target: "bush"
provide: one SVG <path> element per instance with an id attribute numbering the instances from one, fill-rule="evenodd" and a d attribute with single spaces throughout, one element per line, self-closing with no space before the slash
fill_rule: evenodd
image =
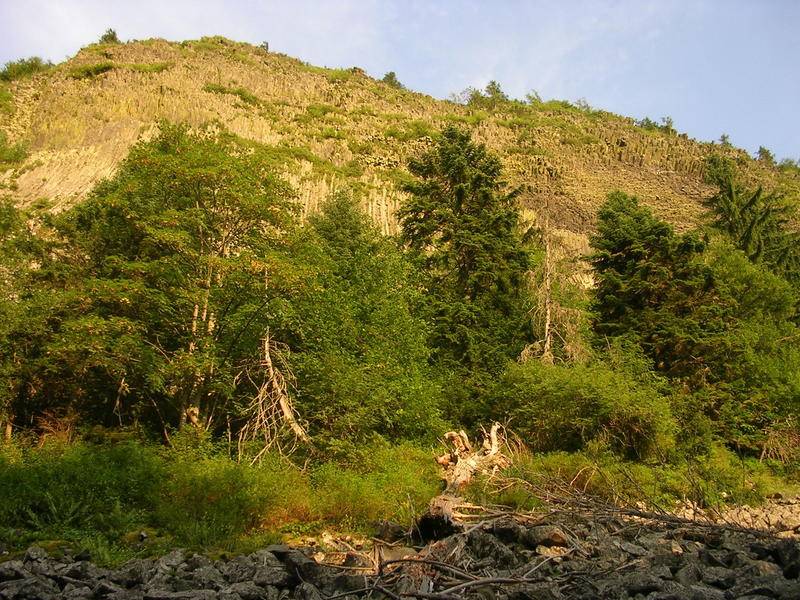
<path id="1" fill-rule="evenodd" d="M 323 465 L 313 473 L 315 504 L 317 512 L 323 519 L 351 527 L 364 528 L 379 519 L 391 519 L 410 526 L 414 520 L 425 508 L 430 498 L 437 494 L 440 487 L 440 479 L 429 451 L 424 450 L 407 443 L 391 447 L 379 441 L 363 447 L 359 453 L 350 455 L 351 464 L 346 467 L 331 463 Z"/>
<path id="2" fill-rule="evenodd" d="M 121 43 L 119 39 L 115 30 L 109 27 L 100 38 L 98 43 L 107 44 L 117 44 Z"/>
<path id="3" fill-rule="evenodd" d="M 74 79 L 85 79 L 92 78 L 116 68 L 116 64 L 109 62 L 104 62 L 93 64 L 73 67 L 70 72 L 70 77 Z"/>
<path id="4" fill-rule="evenodd" d="M 667 398 L 651 386 L 624 373 L 613 370 L 604 363 L 549 366 L 532 360 L 528 364 L 510 366 L 488 398 L 489 412 L 494 411 L 494 418 L 512 418 L 511 427 L 535 451 L 565 450 L 570 451 L 585 449 L 590 442 L 601 442 L 622 455 L 644 459 L 671 448 L 674 443 L 674 421 Z"/>
<path id="5" fill-rule="evenodd" d="M 0 80 L 8 82 L 31 76 L 37 73 L 45 71 L 53 67 L 53 64 L 49 61 L 44 61 L 39 57 L 31 57 L 26 59 L 20 59 L 16 61 L 12 61 L 5 63 L 4 69 L 0 73 Z"/>
<path id="6" fill-rule="evenodd" d="M 249 466 L 236 463 L 224 456 L 198 457 L 187 455 L 177 459 L 170 457 L 167 477 L 163 484 L 161 498 L 155 508 L 155 523 L 172 533 L 178 543 L 196 547 L 230 545 L 238 538 L 254 530 L 267 526 L 273 527 L 289 520 L 308 518 L 311 493 L 299 472 L 269 459 L 258 466 Z"/>
<path id="7" fill-rule="evenodd" d="M 4 163 L 19 163 L 26 159 L 28 155 L 27 147 L 24 143 L 20 143 L 12 145 L 8 144 L 6 134 L 0 131 L 0 165 Z"/>

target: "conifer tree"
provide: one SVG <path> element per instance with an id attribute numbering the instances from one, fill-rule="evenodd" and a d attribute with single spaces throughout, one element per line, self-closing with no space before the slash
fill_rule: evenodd
<path id="1" fill-rule="evenodd" d="M 453 127 L 443 130 L 437 146 L 419 158 L 410 161 L 409 168 L 416 180 L 403 186 L 410 198 L 400 211 L 403 240 L 419 261 L 425 273 L 430 315 L 433 326 L 432 342 L 439 360 L 450 367 L 459 366 L 479 372 L 497 372 L 507 360 L 519 354 L 529 337 L 526 317 L 525 274 L 531 259 L 522 242 L 516 199 L 519 191 L 503 192 L 500 161 L 481 144 L 473 143 L 470 134 Z"/>

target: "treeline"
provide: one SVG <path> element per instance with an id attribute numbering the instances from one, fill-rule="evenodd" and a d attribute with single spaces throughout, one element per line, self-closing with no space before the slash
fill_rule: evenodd
<path id="1" fill-rule="evenodd" d="M 630 195 L 615 191 L 600 209 L 589 260 L 596 285 L 590 293 L 570 287 L 556 267 L 546 232 L 522 226 L 515 191 L 504 188 L 501 161 L 456 127 L 443 130 L 431 151 L 410 162 L 399 238 L 385 238 L 359 209 L 357 198 L 344 188 L 327 200 L 320 213 L 301 223 L 292 189 L 267 167 L 266 148 L 225 133 L 164 124 L 158 138 L 134 146 L 114 177 L 97 185 L 89 200 L 57 216 L 38 206 L 22 212 L 7 199 L 0 205 L 0 415 L 8 435 L 78 427 L 128 428 L 168 442 L 181 430 L 203 431 L 251 460 L 266 451 L 294 448 L 304 456 L 347 456 L 374 440 L 431 442 L 448 427 L 475 428 L 492 420 L 506 421 L 528 447 L 540 451 L 592 449 L 628 459 L 670 461 L 727 447 L 745 456 L 796 462 L 800 383 L 797 285 L 800 271 L 794 200 L 742 185 L 732 165 L 715 156 L 708 160 L 708 176 L 719 191 L 707 200 L 708 222 L 695 231 L 679 234 Z"/>

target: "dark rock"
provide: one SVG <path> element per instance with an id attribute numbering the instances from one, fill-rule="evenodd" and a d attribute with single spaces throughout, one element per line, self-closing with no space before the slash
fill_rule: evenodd
<path id="1" fill-rule="evenodd" d="M 263 587 L 267 587 L 271 586 L 281 588 L 285 588 L 294 587 L 299 581 L 297 575 L 291 573 L 283 567 L 277 568 L 268 566 L 256 568 L 252 580 L 256 584 Z"/>
<path id="2" fill-rule="evenodd" d="M 690 600 L 726 600 L 726 593 L 716 588 L 702 585 L 693 585 L 689 587 L 687 598 Z"/>
<path id="3" fill-rule="evenodd" d="M 131 588 L 138 585 L 142 585 L 148 581 L 150 574 L 154 567 L 154 561 L 145 559 L 132 559 L 126 563 L 119 569 L 108 574 L 108 578 L 115 583 L 126 588 Z M 83 565 L 89 563 L 79 563 Z"/>
<path id="4" fill-rule="evenodd" d="M 217 592 L 210 590 L 195 590 L 174 592 L 161 590 L 161 591 L 153 590 L 155 591 L 146 592 L 143 596 L 143 600 L 217 600 Z"/>
<path id="5" fill-rule="evenodd" d="M 648 594 L 652 592 L 658 592 L 664 590 L 664 582 L 660 579 L 648 573 L 643 573 L 635 572 L 624 577 L 621 586 L 628 591 L 629 595 L 644 594 Z"/>
<path id="6" fill-rule="evenodd" d="M 303 582 L 298 585 L 294 591 L 294 597 L 298 600 L 323 600 L 323 596 L 317 587 L 308 582 Z"/>
<path id="7" fill-rule="evenodd" d="M 29 578 L 32 574 L 25 566 L 23 562 L 18 560 L 12 560 L 0 563 L 0 583 L 7 581 Z"/>
<path id="8" fill-rule="evenodd" d="M 538 526 L 529 528 L 524 536 L 524 544 L 531 548 L 534 548 L 540 545 L 549 546 L 563 546 L 568 545 L 568 540 L 565 534 L 559 527 L 553 526 Z"/>
<path id="9" fill-rule="evenodd" d="M 112 594 L 123 591 L 123 588 L 113 582 L 106 580 L 102 580 L 95 584 L 92 590 L 93 596 L 97 598 L 103 598 Z"/>
<path id="10" fill-rule="evenodd" d="M 256 568 L 252 559 L 243 555 L 239 555 L 227 562 L 221 563 L 218 567 L 220 572 L 228 582 L 232 583 L 244 581 L 248 580 L 252 580 L 256 572 Z M 278 563 L 279 567 L 283 568 L 281 563 L 271 554 L 270 555 Z"/>
<path id="11" fill-rule="evenodd" d="M 517 558 L 513 552 L 506 546 L 501 543 L 496 537 L 480 529 L 475 529 L 468 534 L 468 546 L 477 559 L 486 559 L 480 564 L 491 565 L 500 565 L 500 568 L 505 568 L 512 567 L 518 563 Z"/>
<path id="12" fill-rule="evenodd" d="M 190 578 L 196 588 L 203 589 L 210 589 L 219 590 L 225 585 L 226 581 L 224 576 L 217 569 L 212 566 L 205 566 L 196 569 L 184 575 L 184 579 Z"/>
<path id="13" fill-rule="evenodd" d="M 678 570 L 675 574 L 674 579 L 681 584 L 688 587 L 700 581 L 701 579 L 701 572 L 696 563 L 689 563 Z"/>
<path id="14" fill-rule="evenodd" d="M 800 577 L 800 542 L 792 539 L 782 539 L 775 547 L 773 553 L 778 564 L 782 567 L 784 575 L 787 579 L 796 579 Z"/>
<path id="15" fill-rule="evenodd" d="M 269 596 L 269 595 L 266 589 L 259 586 L 252 582 L 237 582 L 226 588 L 226 592 L 237 594 L 242 600 L 266 600 Z"/>
<path id="16" fill-rule="evenodd" d="M 107 596 L 105 600 L 143 600 L 144 595 L 143 591 L 139 590 L 129 589 L 125 589 L 113 593 Z"/>
<path id="17" fill-rule="evenodd" d="M 705 548 L 699 552 L 700 559 L 704 564 L 713 567 L 720 567 L 729 568 L 732 566 L 733 556 L 728 552 L 722 550 Z"/>
<path id="18" fill-rule="evenodd" d="M 9 581 L 0 584 L 0 597 L 4 600 L 49 600 L 55 597 L 60 591 L 55 584 L 47 579 L 39 577 L 29 577 L 25 579 Z"/>
<path id="19" fill-rule="evenodd" d="M 545 582 L 533 583 L 516 586 L 508 593 L 508 600 L 563 600 L 565 597 L 554 583 Z"/>
<path id="20" fill-rule="evenodd" d="M 42 548 L 38 546 L 32 546 L 27 550 L 23 559 L 23 563 L 27 564 L 35 562 L 43 561 L 49 558 L 47 552 Z"/>
<path id="21" fill-rule="evenodd" d="M 369 587 L 367 580 L 363 575 L 356 575 L 345 573 L 341 573 L 331 578 L 323 588 L 327 595 L 332 595 L 359 590 Z"/>
<path id="22" fill-rule="evenodd" d="M 64 600 L 87 600 L 93 598 L 92 591 L 88 586 L 75 586 L 69 585 L 64 588 L 59 597 Z"/>
<path id="23" fill-rule="evenodd" d="M 402 540 L 408 537 L 408 528 L 404 527 L 395 521 L 387 520 L 380 520 L 375 523 L 376 532 L 375 537 L 383 541 L 391 543 Z"/>
<path id="24" fill-rule="evenodd" d="M 492 534 L 504 543 L 523 543 L 527 531 L 526 528 L 512 518 L 500 518 L 493 522 L 491 530 Z"/>
<path id="25" fill-rule="evenodd" d="M 154 566 L 158 570 L 164 570 L 177 569 L 178 567 L 186 562 L 185 551 L 178 549 L 156 560 Z"/>
<path id="26" fill-rule="evenodd" d="M 726 568 L 710 566 L 702 568 L 701 573 L 702 581 L 707 584 L 722 589 L 727 589 L 733 586 L 736 580 L 736 572 Z"/>

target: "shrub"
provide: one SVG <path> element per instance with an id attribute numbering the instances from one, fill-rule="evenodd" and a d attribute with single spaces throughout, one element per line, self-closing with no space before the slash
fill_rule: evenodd
<path id="1" fill-rule="evenodd" d="M 115 30 L 109 27 L 100 38 L 98 43 L 111 44 L 117 44 L 121 43 L 119 39 Z"/>
<path id="2" fill-rule="evenodd" d="M 73 67 L 70 72 L 70 77 L 74 79 L 85 79 L 92 78 L 116 68 L 116 64 L 109 62 L 104 62 L 88 65 L 84 65 Z"/>
<path id="3" fill-rule="evenodd" d="M 0 73 L 0 80 L 8 82 L 31 76 L 37 73 L 45 71 L 53 67 L 53 64 L 49 61 L 45 62 L 39 57 L 31 57 L 26 59 L 22 59 L 5 63 L 5 67 Z"/>
<path id="4" fill-rule="evenodd" d="M 230 88 L 217 84 L 208 84 L 203 87 L 203 91 L 220 94 L 234 95 L 246 104 L 257 106 L 261 105 L 261 100 L 257 97 L 241 87 L 237 88 Z"/>
<path id="5" fill-rule="evenodd" d="M 313 473 L 315 507 L 323 519 L 354 527 L 364 528 L 378 519 L 391 519 L 409 525 L 425 508 L 428 501 L 439 491 L 440 481 L 430 452 L 407 443 L 389 447 L 385 442 L 376 441 L 348 457 L 349 466 L 345 467 L 332 463 L 324 464 Z"/>
<path id="6" fill-rule="evenodd" d="M 20 143 L 12 145 L 8 144 L 6 135 L 4 132 L 0 132 L 0 166 L 4 163 L 18 163 L 24 160 L 28 157 L 27 147 L 24 143 Z"/>
<path id="7" fill-rule="evenodd" d="M 488 398 L 489 412 L 494 412 L 494 418 L 512 417 L 512 427 L 533 450 L 540 451 L 564 450 L 571 451 L 585 449 L 590 442 L 600 442 L 628 457 L 647 458 L 673 446 L 674 421 L 667 398 L 647 384 L 635 380 L 627 374 L 618 372 L 601 362 L 584 365 L 546 365 L 537 361 L 532 361 L 526 364 L 510 366 Z"/>

